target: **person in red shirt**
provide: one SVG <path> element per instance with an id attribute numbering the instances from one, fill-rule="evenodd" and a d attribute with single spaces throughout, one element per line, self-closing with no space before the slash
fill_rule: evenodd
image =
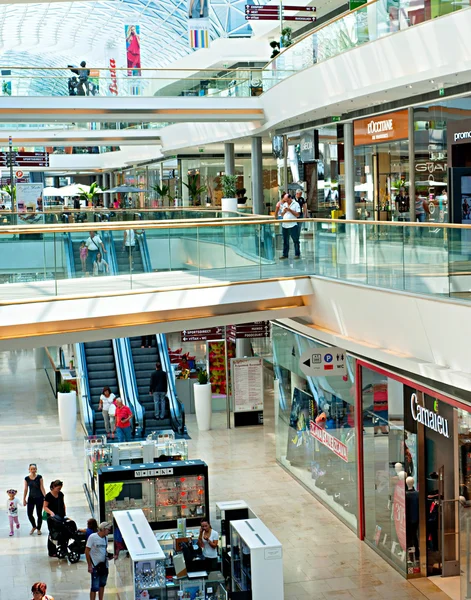
<path id="1" fill-rule="evenodd" d="M 117 397 L 115 400 L 116 408 L 116 412 L 115 416 L 117 437 L 119 442 L 131 441 L 131 428 L 132 412 L 129 407 L 124 404 L 121 398 Z"/>

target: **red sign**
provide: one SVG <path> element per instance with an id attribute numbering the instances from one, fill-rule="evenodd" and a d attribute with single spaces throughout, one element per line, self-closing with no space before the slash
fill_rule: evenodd
<path id="1" fill-rule="evenodd" d="M 116 62 L 114 58 L 110 58 L 109 64 L 110 68 L 109 67 L 111 82 L 110 86 L 109 84 L 109 89 L 110 93 L 114 95 L 118 95 L 117 73 L 116 72 Z"/>
<path id="2" fill-rule="evenodd" d="M 311 436 L 317 440 L 346 462 L 348 462 L 348 449 L 346 445 L 341 442 L 336 438 L 330 434 L 324 429 L 320 427 L 313 421 L 310 421 L 310 432 Z"/>
<path id="3" fill-rule="evenodd" d="M 17 179 L 18 178 L 22 178 L 24 174 L 23 171 L 16 171 L 15 175 Z"/>
<path id="4" fill-rule="evenodd" d="M 294 11 L 301 11 L 314 12 L 316 11 L 316 7 L 310 6 L 282 6 L 283 10 Z"/>
<path id="5" fill-rule="evenodd" d="M 223 336 L 223 328 L 219 327 L 211 327 L 213 328 L 199 329 L 187 330 L 183 330 L 181 336 L 181 341 L 184 342 L 200 341 L 215 340 L 220 340 Z"/>
<path id="6" fill-rule="evenodd" d="M 279 16 L 277 15 L 270 16 L 266 15 L 246 15 L 245 18 L 247 20 L 279 20 Z"/>
<path id="7" fill-rule="evenodd" d="M 215 341 L 223 339 L 221 335 L 206 335 L 202 334 L 204 335 L 185 336 L 181 335 L 181 341 L 184 342 L 209 341 Z"/>

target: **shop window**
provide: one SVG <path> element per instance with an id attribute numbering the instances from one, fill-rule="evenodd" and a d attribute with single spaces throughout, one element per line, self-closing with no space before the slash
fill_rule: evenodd
<path id="1" fill-rule="evenodd" d="M 307 377 L 299 369 L 299 357 L 307 348 L 326 347 L 315 341 L 275 325 L 272 332 L 274 369 L 275 373 L 276 435 L 277 460 L 297 479 L 301 482 L 353 529 L 357 528 L 357 490 L 354 409 L 354 361 L 350 359 L 347 376 Z"/>

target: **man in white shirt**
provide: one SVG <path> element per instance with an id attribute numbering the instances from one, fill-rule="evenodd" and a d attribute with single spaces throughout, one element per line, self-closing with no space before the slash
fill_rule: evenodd
<path id="1" fill-rule="evenodd" d="M 288 259 L 289 249 L 289 242 L 290 236 L 293 242 L 295 253 L 295 259 L 300 259 L 299 229 L 297 220 L 301 213 L 301 209 L 298 203 L 288 194 L 284 194 L 283 198 L 283 202 L 281 206 L 282 223 L 283 243 L 283 253 L 281 260 Z"/>
<path id="2" fill-rule="evenodd" d="M 105 587 L 107 582 L 108 574 L 108 563 L 107 552 L 108 540 L 107 536 L 110 532 L 112 528 L 108 522 L 102 522 L 98 528 L 98 532 L 90 535 L 86 543 L 85 554 L 88 566 L 88 570 L 91 575 L 91 579 L 90 600 L 95 600 L 97 591 L 99 600 L 103 600 Z"/>
<path id="3" fill-rule="evenodd" d="M 219 538 L 219 533 L 212 529 L 210 523 L 206 518 L 201 521 L 200 535 L 199 533 L 198 544 L 202 551 L 206 564 L 206 570 L 209 572 L 218 570 L 218 561 L 217 559 L 218 555 L 217 550 Z"/>
<path id="4" fill-rule="evenodd" d="M 88 250 L 87 260 L 91 265 L 91 269 L 93 272 L 93 266 L 96 259 L 97 255 L 101 247 L 101 252 L 102 256 L 107 252 L 105 248 L 102 240 L 98 234 L 94 231 L 90 231 L 89 236 L 85 243 Z"/>

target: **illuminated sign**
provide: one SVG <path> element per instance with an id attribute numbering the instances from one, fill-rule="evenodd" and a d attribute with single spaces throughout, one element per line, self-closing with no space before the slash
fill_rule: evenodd
<path id="1" fill-rule="evenodd" d="M 449 432 L 448 420 L 434 412 L 418 404 L 418 398 L 416 392 L 411 395 L 411 412 L 413 419 L 417 422 L 422 424 L 426 427 L 448 438 L 450 437 Z M 438 403 L 434 403 L 434 409 L 438 407 Z"/>

